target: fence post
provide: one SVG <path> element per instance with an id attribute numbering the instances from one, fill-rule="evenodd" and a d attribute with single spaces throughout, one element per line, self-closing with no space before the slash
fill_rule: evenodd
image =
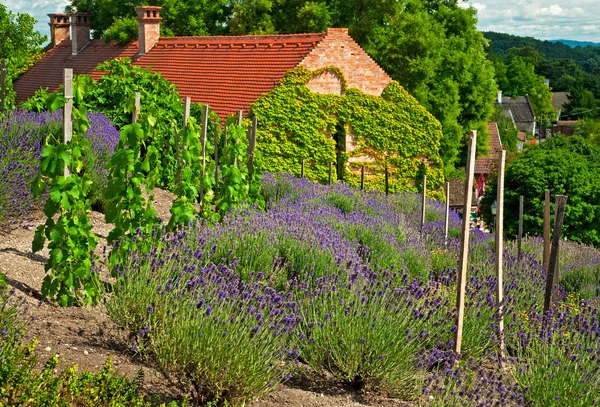
<path id="1" fill-rule="evenodd" d="M 360 185 L 361 191 L 364 191 L 365 177 L 365 167 L 366 166 L 362 165 L 361 170 L 361 181 Z"/>
<path id="2" fill-rule="evenodd" d="M 504 330 L 503 313 L 504 309 L 503 298 L 503 255 L 504 251 L 503 236 L 503 220 L 504 198 L 504 177 L 506 154 L 506 150 L 499 151 L 499 157 L 496 206 L 496 229 L 495 238 L 496 260 L 495 265 L 497 277 L 497 289 L 498 323 L 498 331 L 500 346 L 500 357 L 501 365 L 505 366 L 505 351 Z"/>
<path id="3" fill-rule="evenodd" d="M 550 199 L 550 191 L 546 189 L 545 194 L 544 219 L 544 238 L 543 261 L 543 265 L 547 273 L 548 271 L 549 264 L 550 258 Z"/>
<path id="4" fill-rule="evenodd" d="M 214 151 L 215 173 L 215 196 L 218 192 L 218 176 L 219 166 L 218 145 L 218 127 L 216 121 L 215 122 L 213 127 L 214 129 Z"/>
<path id="5" fill-rule="evenodd" d="M 555 293 L 558 289 L 559 275 L 559 259 L 560 239 L 564 218 L 566 208 L 567 196 L 563 195 L 557 195 L 555 198 L 555 207 L 556 205 L 554 231 L 551 248 L 549 264 L 546 276 L 546 284 L 544 306 L 544 314 L 546 314 L 552 305 L 555 298 Z"/>
<path id="6" fill-rule="evenodd" d="M 386 162 L 385 169 L 385 194 L 388 195 L 389 193 L 389 173 L 387 164 Z"/>
<path id="7" fill-rule="evenodd" d="M 191 103 L 191 99 L 190 97 L 186 97 L 185 99 L 184 106 L 184 127 L 187 127 L 190 115 Z"/>
<path id="8" fill-rule="evenodd" d="M 250 130 L 249 128 L 247 153 L 248 161 L 247 163 L 249 179 L 252 179 L 253 169 L 253 165 L 254 153 L 256 145 L 257 121 L 257 117 L 253 115 L 252 120 L 252 124 Z"/>
<path id="9" fill-rule="evenodd" d="M 202 125 L 201 141 L 202 149 L 202 155 L 201 178 L 199 196 L 200 202 L 202 206 L 204 195 L 204 187 L 203 182 L 205 174 L 206 166 L 206 149 L 207 133 L 208 125 L 209 107 L 206 103 L 203 108 Z"/>
<path id="10" fill-rule="evenodd" d="M 523 222 L 524 202 L 524 198 L 522 194 L 519 198 L 519 214 L 518 235 L 518 260 L 520 261 L 522 253 L 522 246 L 523 226 Z"/>
<path id="11" fill-rule="evenodd" d="M 72 83 L 73 81 L 73 70 L 70 68 L 64 68 L 63 74 L 64 82 L 63 80 L 64 96 L 66 100 L 63 110 L 63 142 L 66 144 L 72 140 L 72 129 L 73 91 Z M 71 174 L 69 167 L 65 164 L 64 172 L 64 176 L 67 177 Z"/>
<path id="12" fill-rule="evenodd" d="M 445 224 L 444 229 L 445 243 L 447 243 L 449 224 L 450 199 L 450 184 L 448 181 L 446 184 L 446 195 L 445 216 Z"/>
<path id="13" fill-rule="evenodd" d="M 470 225 L 470 215 L 472 202 L 474 169 L 477 133 L 477 131 L 472 130 L 469 140 L 466 173 L 464 196 L 461 245 L 459 261 L 457 296 L 457 310 L 456 327 L 454 345 L 454 352 L 460 355 L 462 342 L 462 335 L 464 318 L 465 296 L 467 277 L 467 269 Z"/>
<path id="14" fill-rule="evenodd" d="M 426 191 L 427 185 L 426 187 L 427 179 L 425 174 L 423 177 L 422 193 L 421 212 L 421 230 L 422 232 L 425 223 L 426 215 Z"/>
<path id="15" fill-rule="evenodd" d="M 6 100 L 6 78 L 7 74 L 6 65 L 6 59 L 2 59 L 0 63 L 0 113 L 4 113 L 6 108 L 5 106 Z"/>
<path id="16" fill-rule="evenodd" d="M 135 92 L 134 107 L 133 106 L 132 119 L 132 123 L 134 123 L 138 122 L 141 109 L 141 96 L 140 92 Z"/>

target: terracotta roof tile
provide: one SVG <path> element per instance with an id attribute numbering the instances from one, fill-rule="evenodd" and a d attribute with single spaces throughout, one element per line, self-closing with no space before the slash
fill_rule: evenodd
<path id="1" fill-rule="evenodd" d="M 477 158 L 475 164 L 475 168 L 474 172 L 476 175 L 481 174 L 489 174 L 495 170 L 498 154 L 502 150 L 502 146 L 501 142 L 498 128 L 497 123 L 487 123 L 487 127 L 489 132 L 489 150 L 488 155 Z"/>

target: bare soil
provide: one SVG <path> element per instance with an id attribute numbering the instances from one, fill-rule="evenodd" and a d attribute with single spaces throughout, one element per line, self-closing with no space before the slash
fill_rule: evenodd
<path id="1" fill-rule="evenodd" d="M 184 395 L 165 377 L 142 358 L 131 351 L 126 332 L 121 331 L 109 318 L 104 306 L 63 308 L 52 302 L 43 301 L 40 292 L 44 274 L 44 265 L 48 257 L 48 249 L 34 254 L 31 249 L 35 228 L 44 221 L 40 213 L 28 226 L 14 230 L 6 235 L 0 235 L 0 272 L 6 276 L 9 284 L 15 288 L 17 297 L 26 304 L 30 322 L 27 326 L 27 335 L 31 338 L 38 338 L 37 352 L 40 366 L 53 354 L 58 354 L 62 369 L 77 364 L 80 370 L 99 371 L 111 356 L 116 371 L 130 378 L 135 377 L 141 369 L 144 373 L 144 390 L 148 396 L 157 396 L 165 400 L 181 399 Z M 323 378 L 313 378 L 306 376 L 281 387 L 279 391 L 251 403 L 249 407 L 273 407 L 277 406 L 300 407 L 338 407 L 381 406 L 385 407 L 410 406 L 403 402 L 364 391 L 355 391 L 331 379 Z M 169 210 L 174 195 L 157 189 L 152 192 L 155 197 L 154 207 L 159 215 L 166 223 L 170 216 Z M 111 227 L 105 223 L 103 214 L 93 211 L 90 215 L 93 226 L 93 232 L 101 239 L 97 250 L 101 254 Z M 108 279 L 109 275 L 104 275 L 102 279 Z"/>

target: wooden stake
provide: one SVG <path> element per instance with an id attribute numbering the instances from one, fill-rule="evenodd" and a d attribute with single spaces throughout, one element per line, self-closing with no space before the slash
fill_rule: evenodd
<path id="1" fill-rule="evenodd" d="M 2 59 L 0 63 L 0 113 L 4 113 L 6 109 L 5 105 L 6 101 L 6 78 L 7 74 L 6 65 L 6 59 Z"/>
<path id="2" fill-rule="evenodd" d="M 301 165 L 301 169 L 300 178 L 304 178 L 305 170 L 305 162 L 306 161 L 302 160 Z"/>
<path id="3" fill-rule="evenodd" d="M 555 207 L 556 205 L 554 231 L 551 248 L 549 264 L 546 277 L 546 285 L 544 305 L 544 315 L 548 312 L 557 296 L 559 277 L 559 249 L 560 239 L 566 208 L 567 196 L 561 195 L 557 195 L 555 198 Z"/>
<path id="4" fill-rule="evenodd" d="M 248 159 L 247 163 L 249 178 L 252 179 L 254 153 L 256 145 L 257 120 L 256 115 L 252 119 L 252 124 L 248 134 L 249 138 L 248 137 L 248 142 L 247 155 Z"/>
<path id="5" fill-rule="evenodd" d="M 72 121 L 73 99 L 73 89 L 72 85 L 73 79 L 73 70 L 70 68 L 65 68 L 63 72 L 64 78 L 63 84 L 64 92 L 64 97 L 67 99 L 63 108 L 63 140 L 65 144 L 66 144 L 72 140 Z M 65 165 L 64 172 L 64 176 L 67 177 L 71 174 L 69 167 Z"/>
<path id="6" fill-rule="evenodd" d="M 426 218 L 426 191 L 427 185 L 426 187 L 427 179 L 425 174 L 423 177 L 422 193 L 421 212 L 421 230 L 423 230 Z"/>
<path id="7" fill-rule="evenodd" d="M 450 201 L 450 184 L 448 181 L 446 184 L 446 195 L 445 216 L 445 223 L 444 230 L 445 238 L 445 242 L 447 242 L 449 225 L 449 221 Z"/>
<path id="8" fill-rule="evenodd" d="M 497 195 L 496 202 L 496 229 L 495 238 L 496 260 L 495 264 L 497 279 L 497 290 L 496 297 L 498 309 L 498 331 L 500 346 L 500 357 L 501 365 L 505 366 L 505 349 L 504 332 L 503 313 L 504 309 L 503 300 L 503 255 L 504 251 L 503 236 L 504 183 L 504 177 L 506 154 L 506 150 L 499 151 L 498 166 Z"/>
<path id="9" fill-rule="evenodd" d="M 191 103 L 191 99 L 190 97 L 186 97 L 185 99 L 184 106 L 184 127 L 187 127 L 190 115 Z"/>
<path id="10" fill-rule="evenodd" d="M 472 129 L 469 141 L 465 183 L 462 228 L 461 248 L 460 252 L 457 294 L 457 310 L 456 327 L 454 345 L 454 352 L 460 355 L 462 342 L 462 335 L 464 319 L 465 296 L 467 277 L 468 254 L 470 227 L 470 216 L 473 192 L 473 184 L 477 131 Z"/>
<path id="11" fill-rule="evenodd" d="M 522 252 L 522 245 L 523 227 L 523 223 L 524 201 L 524 197 L 521 195 L 519 198 L 519 214 L 518 235 L 518 260 L 522 259 L 521 258 Z"/>
<path id="12" fill-rule="evenodd" d="M 202 149 L 202 155 L 201 178 L 199 195 L 200 203 L 202 204 L 204 196 L 204 189 L 203 180 L 205 175 L 206 165 L 206 151 L 207 133 L 208 125 L 209 107 L 206 103 L 203 108 L 202 125 L 201 141 Z"/>
<path id="13" fill-rule="evenodd" d="M 362 165 L 361 170 L 361 181 L 360 185 L 361 191 L 364 191 L 365 183 L 365 167 L 366 166 Z"/>
<path id="14" fill-rule="evenodd" d="M 546 272 L 548 271 L 550 258 L 550 247 L 551 243 L 550 232 L 550 191 L 546 189 L 545 194 L 544 219 L 544 237 L 543 260 L 543 265 Z"/>
<path id="15" fill-rule="evenodd" d="M 328 181 L 328 185 L 331 185 L 332 181 L 332 163 L 330 160 L 329 165 Z"/>
<path id="16" fill-rule="evenodd" d="M 214 127 L 214 151 L 215 173 L 215 194 L 219 193 L 218 192 L 218 184 L 219 166 L 218 145 L 218 127 L 216 122 L 215 120 Z"/>
<path id="17" fill-rule="evenodd" d="M 177 172 L 177 186 L 179 189 L 181 182 L 181 165 L 180 154 L 179 139 L 179 135 L 178 130 L 176 125 L 174 125 L 173 128 L 174 132 L 175 144 L 175 157 Z"/>
<path id="18" fill-rule="evenodd" d="M 238 126 L 242 126 L 243 115 L 243 111 L 242 110 L 238 110 L 237 113 L 237 124 Z"/>
<path id="19" fill-rule="evenodd" d="M 136 123 L 138 122 L 141 109 L 141 96 L 140 92 L 135 92 L 134 107 L 133 106 L 132 119 L 132 123 Z"/>
<path id="20" fill-rule="evenodd" d="M 387 163 L 385 166 L 385 194 L 388 195 L 389 193 L 389 173 Z"/>

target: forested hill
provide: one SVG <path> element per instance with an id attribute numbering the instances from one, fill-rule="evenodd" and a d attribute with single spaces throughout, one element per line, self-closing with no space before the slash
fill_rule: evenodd
<path id="1" fill-rule="evenodd" d="M 563 43 L 573 48 L 577 47 L 596 46 L 600 46 L 600 43 L 596 42 L 591 42 L 581 41 L 571 40 L 560 39 L 556 40 L 549 40 L 554 43 L 559 43 L 557 42 Z"/>
<path id="2" fill-rule="evenodd" d="M 492 32 L 484 32 L 484 36 L 491 42 L 490 57 L 504 57 L 508 55 L 508 51 L 512 48 L 531 47 L 543 54 L 545 60 L 553 61 L 565 58 L 573 60 L 587 72 L 593 72 L 600 64 L 600 47 L 590 46 L 573 48 L 563 43 L 538 40 L 532 37 L 521 37 L 508 34 Z"/>

